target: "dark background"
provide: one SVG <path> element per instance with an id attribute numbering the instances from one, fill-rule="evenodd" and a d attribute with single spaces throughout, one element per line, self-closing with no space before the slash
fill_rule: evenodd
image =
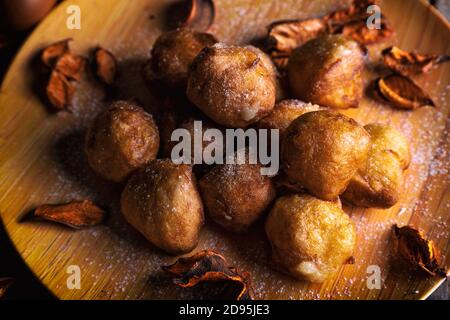
<path id="1" fill-rule="evenodd" d="M 0 221 L 0 278 L 5 277 L 11 277 L 15 279 L 13 284 L 8 290 L 4 299 L 8 300 L 27 299 L 56 299 L 34 276 L 22 259 L 9 239 L 2 223 Z M 1 83 L 9 65 L 20 47 L 32 30 L 33 28 L 26 31 L 16 32 L 0 30 L 0 83 Z M 430 300 L 449 300 L 449 281 L 447 280 L 444 284 L 429 297 Z M 431 0 L 430 3 L 434 5 L 450 20 L 450 0 Z"/>

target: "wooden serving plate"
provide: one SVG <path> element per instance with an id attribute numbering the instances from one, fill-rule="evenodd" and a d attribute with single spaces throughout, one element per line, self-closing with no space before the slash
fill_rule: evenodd
<path id="1" fill-rule="evenodd" d="M 119 90 L 122 98 L 138 98 L 150 111 L 156 103 L 148 93 L 140 76 L 141 65 L 148 56 L 152 43 L 171 21 L 172 1 L 80 0 L 63 2 L 34 31 L 16 57 L 1 87 L 0 98 L 0 215 L 10 238 L 32 271 L 58 297 L 64 299 L 122 299 L 201 298 L 199 291 L 175 288 L 159 267 L 175 260 L 155 248 L 125 223 L 117 209 L 121 186 L 113 186 L 95 177 L 86 165 L 82 150 L 83 131 L 87 123 L 105 106 L 105 92 L 88 74 L 81 84 L 70 112 L 51 113 L 34 92 L 35 79 L 30 65 L 41 48 L 49 43 L 69 37 L 73 37 L 72 49 L 86 55 L 97 44 L 109 49 L 120 59 Z M 450 64 L 445 64 L 416 80 L 436 100 L 437 108 L 426 107 L 412 112 L 401 111 L 366 97 L 358 108 L 344 112 L 364 124 L 375 122 L 389 123 L 403 132 L 411 140 L 413 160 L 406 174 L 406 190 L 399 204 L 388 210 L 345 208 L 357 226 L 358 238 L 354 265 L 345 265 L 335 277 L 322 284 L 312 284 L 292 279 L 271 269 L 268 264 L 269 248 L 264 235 L 262 222 L 246 235 L 240 236 L 229 234 L 208 223 L 202 232 L 201 242 L 197 250 L 212 249 L 222 253 L 233 265 L 251 272 L 257 299 L 418 299 L 427 297 L 444 279 L 430 278 L 398 267 L 390 253 L 390 232 L 393 224 L 410 224 L 422 229 L 440 250 L 445 264 L 449 265 L 450 188 L 449 183 L 449 88 Z M 321 16 L 350 2 L 326 0 L 285 0 L 281 1 L 217 0 L 217 16 L 211 31 L 222 41 L 241 44 L 256 43 L 265 35 L 267 24 L 279 19 Z M 384 0 L 381 11 L 392 22 L 397 36 L 388 42 L 370 47 L 372 56 L 390 43 L 395 43 L 403 49 L 434 53 L 450 54 L 450 30 L 448 22 L 435 10 L 423 1 Z M 76 231 L 50 223 L 22 221 L 23 215 L 42 203 L 57 203 L 90 197 L 112 211 L 107 224 L 86 230 Z M 66 25 L 66 9 L 72 3 L 81 7 L 81 30 L 67 30 Z M 81 271 L 81 289 L 67 289 L 67 267 L 78 264 Z M 371 290 L 367 287 L 369 265 L 380 266 L 382 287 Z M 370 65 L 366 72 L 367 85 L 377 76 Z"/>

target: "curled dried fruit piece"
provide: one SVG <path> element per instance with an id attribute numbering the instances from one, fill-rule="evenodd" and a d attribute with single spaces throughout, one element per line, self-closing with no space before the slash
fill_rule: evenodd
<path id="1" fill-rule="evenodd" d="M 59 57 L 55 65 L 54 70 L 58 71 L 61 75 L 65 77 L 69 80 L 79 81 L 81 77 L 82 72 L 84 69 L 86 61 L 85 58 L 80 56 L 69 53 L 66 53 Z"/>
<path id="2" fill-rule="evenodd" d="M 370 30 L 367 26 L 367 23 L 365 19 L 345 24 L 342 28 L 341 32 L 342 34 L 351 38 L 359 43 L 363 45 L 367 45 L 379 42 L 392 36 L 394 32 L 387 20 L 382 16 L 379 29 L 375 28 Z"/>
<path id="3" fill-rule="evenodd" d="M 215 17 L 215 6 L 213 0 L 191 0 L 190 8 L 189 13 L 186 19 L 182 25 L 182 27 L 188 28 L 200 32 L 205 32 L 209 30 L 214 21 Z"/>
<path id="4" fill-rule="evenodd" d="M 163 270 L 174 276 L 173 283 L 176 285 L 185 288 L 195 286 L 201 282 L 224 282 L 225 284 L 222 298 L 233 300 L 252 300 L 252 289 L 250 283 L 250 277 L 247 272 L 239 273 L 236 268 L 227 266 L 227 262 L 223 256 L 211 250 L 204 250 L 190 257 L 178 259 L 175 263 L 169 266 L 163 266 Z"/>
<path id="5" fill-rule="evenodd" d="M 379 92 L 384 98 L 392 103 L 396 107 L 402 109 L 413 110 L 425 106 L 435 106 L 434 102 L 431 99 L 425 92 L 410 79 L 401 75 L 393 74 L 377 79 L 376 85 Z"/>
<path id="6" fill-rule="evenodd" d="M 386 66 L 393 71 L 398 73 L 406 77 L 415 75 L 425 73 L 429 71 L 435 66 L 439 64 L 450 60 L 450 56 L 430 54 L 428 55 L 419 54 L 414 52 L 409 52 L 402 50 L 395 46 L 391 46 L 383 50 L 382 53 L 383 61 Z"/>
<path id="7" fill-rule="evenodd" d="M 70 103 L 74 95 L 75 91 L 75 85 L 64 76 L 63 74 L 56 70 L 51 72 L 51 73 L 46 89 L 47 96 L 51 105 L 57 109 L 61 110 L 66 108 Z"/>
<path id="8" fill-rule="evenodd" d="M 317 19 L 310 19 L 301 21 L 297 20 L 292 20 L 278 21 L 270 25 L 268 34 L 269 50 L 271 56 L 278 67 L 282 68 L 286 67 L 288 58 L 294 49 L 308 41 L 326 32 L 327 30 L 327 25 L 323 19 L 315 18 Z"/>
<path id="9" fill-rule="evenodd" d="M 73 202 L 60 205 L 43 205 L 35 209 L 34 216 L 40 218 L 51 221 L 60 223 L 73 228 L 78 229 L 85 227 L 93 226 L 99 224 L 104 221 L 106 215 L 105 211 L 100 208 L 90 200 L 82 200 L 84 201 Z"/>
<path id="10" fill-rule="evenodd" d="M 437 251 L 432 241 L 426 240 L 421 232 L 409 226 L 399 227 L 395 224 L 393 227 L 393 251 L 412 265 L 424 271 L 432 276 L 439 276 L 446 277 L 446 271 L 438 266 L 440 263 Z"/>
<path id="11" fill-rule="evenodd" d="M 69 38 L 69 39 L 65 39 L 54 43 L 50 45 L 45 48 L 44 49 L 41 54 L 41 59 L 42 63 L 48 67 L 53 68 L 59 58 L 64 54 L 70 51 L 69 44 L 69 42 L 73 39 Z"/>
<path id="12" fill-rule="evenodd" d="M 94 54 L 95 62 L 95 72 L 97 76 L 101 81 L 107 85 L 111 86 L 114 82 L 116 77 L 117 67 L 117 61 L 114 55 L 109 51 L 100 47 L 95 50 Z"/>
<path id="13" fill-rule="evenodd" d="M 351 6 L 346 9 L 336 11 L 324 17 L 324 19 L 328 26 L 329 32 L 334 34 L 341 33 L 348 36 L 363 45 L 375 43 L 391 36 L 393 32 L 385 16 L 381 15 L 380 28 L 369 29 L 367 25 L 367 20 L 372 13 L 367 11 L 370 6 L 378 4 L 378 1 L 372 0 L 354 0 Z"/>
<path id="14" fill-rule="evenodd" d="M 0 300 L 6 293 L 6 292 L 11 285 L 13 284 L 14 280 L 15 279 L 8 277 L 4 277 L 6 278 L 0 278 Z"/>
<path id="15" fill-rule="evenodd" d="M 48 100 L 52 106 L 59 110 L 61 110 L 69 106 L 75 93 L 76 86 L 76 82 L 80 81 L 82 73 L 85 67 L 86 59 L 81 56 L 73 54 L 70 51 L 69 43 L 72 39 L 65 39 L 50 45 L 43 49 L 41 55 L 41 61 L 46 67 L 50 69 L 50 74 L 46 89 L 46 93 Z"/>

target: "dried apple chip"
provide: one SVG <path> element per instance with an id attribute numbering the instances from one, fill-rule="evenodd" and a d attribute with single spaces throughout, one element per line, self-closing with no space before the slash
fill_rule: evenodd
<path id="1" fill-rule="evenodd" d="M 253 300 L 252 291 L 249 274 L 246 272 L 239 273 L 236 268 L 227 266 L 227 262 L 223 256 L 211 250 L 204 250 L 190 257 L 178 259 L 174 264 L 167 266 L 162 266 L 163 270 L 167 272 L 174 277 L 173 282 L 176 285 L 185 288 L 192 287 L 202 282 L 224 282 L 224 290 L 221 297 L 222 299 L 239 300 Z"/>
<path id="2" fill-rule="evenodd" d="M 59 57 L 55 65 L 55 69 L 62 75 L 66 77 L 66 78 L 70 80 L 79 81 L 81 77 L 82 72 L 84 69 L 86 62 L 86 58 L 73 54 L 69 53 L 65 53 Z"/>
<path id="3" fill-rule="evenodd" d="M 379 91 L 382 96 L 396 107 L 402 109 L 413 110 L 425 106 L 435 106 L 435 105 L 431 98 L 418 86 L 410 79 L 401 75 L 395 74 L 390 74 L 377 80 L 376 84 Z"/>
<path id="4" fill-rule="evenodd" d="M 46 90 L 47 97 L 51 105 L 55 108 L 61 110 L 67 107 L 70 103 L 75 93 L 75 84 L 70 81 L 62 74 L 58 70 L 52 71 L 47 85 Z"/>
<path id="5" fill-rule="evenodd" d="M 104 83 L 109 86 L 113 85 L 116 77 L 117 69 L 117 61 L 114 55 L 109 51 L 100 47 L 95 50 L 94 54 L 95 62 L 95 72 L 97 77 Z"/>
<path id="6" fill-rule="evenodd" d="M 361 20 L 346 24 L 342 28 L 341 32 L 342 34 L 351 38 L 361 44 L 366 45 L 372 44 L 381 41 L 390 37 L 394 34 L 393 30 L 384 18 L 383 16 L 380 25 L 380 29 L 369 29 L 367 26 L 366 20 Z"/>
<path id="7" fill-rule="evenodd" d="M 43 49 L 40 56 L 42 64 L 49 69 L 49 78 L 46 87 L 45 87 L 48 100 L 53 107 L 59 110 L 66 108 L 70 103 L 75 93 L 75 83 L 80 81 L 82 73 L 85 67 L 86 62 L 85 58 L 70 52 L 69 43 L 72 39 L 65 39 L 50 45 Z"/>
<path id="8" fill-rule="evenodd" d="M 214 22 L 215 18 L 215 7 L 214 0 L 191 0 L 189 11 L 189 13 L 186 19 L 182 24 L 182 27 L 191 29 L 200 32 L 207 32 L 210 28 Z"/>
<path id="9" fill-rule="evenodd" d="M 437 276 L 446 277 L 446 273 L 443 269 L 439 267 L 440 262 L 439 260 L 437 251 L 432 241 L 426 240 L 421 232 L 409 226 L 399 227 L 396 225 L 393 226 L 393 252 L 398 255 L 415 267 L 426 272 L 428 274 L 432 276 Z"/>
<path id="10" fill-rule="evenodd" d="M 64 54 L 70 51 L 69 44 L 69 42 L 73 39 L 69 38 L 54 43 L 44 48 L 41 54 L 41 59 L 42 63 L 48 67 L 53 68 L 57 60 Z"/>
<path id="11" fill-rule="evenodd" d="M 104 221 L 106 215 L 105 211 L 100 208 L 91 201 L 89 200 L 82 200 L 84 201 L 72 202 L 67 204 L 55 205 L 43 205 L 35 209 L 34 216 L 40 218 L 50 221 L 57 222 L 76 229 L 93 226 L 99 224 Z"/>
<path id="12" fill-rule="evenodd" d="M 426 55 L 413 52 L 409 52 L 402 50 L 395 46 L 391 46 L 383 50 L 382 53 L 383 61 L 387 68 L 402 75 L 406 77 L 425 73 L 429 71 L 434 67 L 443 62 L 450 61 L 450 56 L 430 54 Z"/>

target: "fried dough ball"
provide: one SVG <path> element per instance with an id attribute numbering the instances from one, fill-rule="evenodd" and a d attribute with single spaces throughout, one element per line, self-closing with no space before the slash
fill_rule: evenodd
<path id="1" fill-rule="evenodd" d="M 178 129 L 184 129 L 188 131 L 191 138 L 191 146 L 190 150 L 191 154 L 191 160 L 194 164 L 194 155 L 196 151 L 202 154 L 205 148 L 215 140 L 207 141 L 202 138 L 201 144 L 202 147 L 197 150 L 195 148 L 195 136 L 199 135 L 203 137 L 206 130 L 211 129 L 218 129 L 214 127 L 214 124 L 207 120 L 199 119 L 193 117 L 189 117 L 181 122 L 171 131 Z M 171 158 L 172 148 L 180 142 L 175 141 L 171 141 L 172 132 L 166 137 L 167 141 L 163 141 L 164 156 Z M 199 126 L 199 122 L 201 122 L 201 127 Z M 197 126 L 195 125 L 197 121 Z"/>
<path id="2" fill-rule="evenodd" d="M 340 35 L 327 35 L 310 40 L 302 46 L 294 50 L 289 60 L 287 69 L 289 82 L 292 92 L 295 97 L 305 101 L 332 108 L 336 108 L 340 109 L 345 108 L 358 107 L 360 101 L 362 97 L 363 91 L 362 71 L 364 66 L 363 53 L 359 45 L 354 41 L 346 38 Z"/>
<path id="3" fill-rule="evenodd" d="M 261 166 L 257 164 L 220 164 L 216 165 L 199 180 L 199 187 L 208 216 L 215 222 L 230 231 L 237 232 L 244 232 L 260 217 L 275 197 L 275 190 L 271 180 L 268 176 L 263 176 L 260 172 Z"/>
<path id="4" fill-rule="evenodd" d="M 196 180 L 190 165 L 176 165 L 169 159 L 153 160 L 144 168 L 132 175 L 121 196 L 121 208 L 125 219 L 152 243 L 156 246 L 169 253 L 174 254 L 186 253 L 192 250 L 197 246 L 200 230 L 204 222 L 204 218 L 202 202 L 197 189 Z"/>
<path id="5" fill-rule="evenodd" d="M 87 132 L 85 144 L 85 151 L 89 164 L 94 171 L 104 178 L 116 182 L 120 182 L 127 178 L 133 171 L 143 166 L 152 160 L 156 158 L 159 147 L 159 134 L 158 129 L 151 115 L 147 113 L 135 103 L 126 101 L 118 101 L 111 104 L 111 106 L 97 117 Z"/>
<path id="6" fill-rule="evenodd" d="M 339 267 L 351 259 L 355 247 L 356 235 L 354 226 L 348 215 L 342 210 L 339 203 L 321 200 L 309 195 L 291 194 L 277 199 L 268 216 L 265 229 L 272 248 L 272 259 L 276 267 L 296 278 L 316 282 L 322 282 L 337 271 Z"/>
<path id="7" fill-rule="evenodd" d="M 411 159 L 410 146 L 409 142 L 404 135 L 397 130 L 393 127 L 385 124 L 373 123 L 374 124 L 369 124 L 364 127 L 371 137 L 371 143 L 373 151 L 382 150 L 386 150 L 394 153 L 400 162 L 403 169 L 407 169 L 409 165 Z"/>
<path id="8" fill-rule="evenodd" d="M 279 129 L 280 138 L 282 137 L 291 123 L 297 118 L 302 115 L 308 112 L 317 111 L 321 109 L 321 107 L 310 103 L 306 103 L 302 101 L 293 99 L 287 99 L 280 102 L 276 104 L 274 109 L 269 115 L 262 119 L 258 123 L 258 127 L 262 129 Z"/>
<path id="9" fill-rule="evenodd" d="M 145 70 L 147 79 L 154 80 L 160 80 L 166 85 L 172 87 L 182 87 L 186 86 L 187 80 L 188 69 L 194 59 L 203 48 L 210 46 L 217 42 L 213 35 L 206 33 L 201 33 L 188 29 L 179 28 L 175 30 L 166 32 L 160 35 L 154 44 L 151 54 L 151 58 L 148 66 Z"/>
<path id="10" fill-rule="evenodd" d="M 333 111 L 322 110 L 304 114 L 292 122 L 285 134 L 282 144 L 281 159 L 283 169 L 291 183 L 303 185 L 310 193 L 324 200 L 332 200 L 344 192 L 348 184 L 360 166 L 365 163 L 370 145 L 370 137 L 363 127 L 352 119 Z"/>
<path id="11" fill-rule="evenodd" d="M 261 61 L 270 73 L 273 80 L 275 84 L 276 94 L 276 101 L 279 101 L 284 97 L 285 93 L 281 82 L 281 78 L 276 66 L 275 65 L 270 57 L 264 52 L 260 49 L 254 46 L 249 45 L 244 47 L 255 53 L 261 60 Z"/>
<path id="12" fill-rule="evenodd" d="M 268 114 L 274 108 L 276 91 L 273 73 L 261 57 L 252 50 L 243 47 L 229 46 L 222 44 L 216 44 L 202 50 L 192 64 L 188 79 L 187 95 L 190 100 L 211 119 L 224 126 L 236 128 L 245 127 L 257 121 Z"/>
<path id="13" fill-rule="evenodd" d="M 371 149 L 367 161 L 360 167 L 355 175 L 351 180 L 346 190 L 343 195 L 344 200 L 356 206 L 367 207 L 371 207 L 388 208 L 397 203 L 403 191 L 404 177 L 403 171 L 408 166 L 410 159 L 409 143 L 403 135 L 395 129 L 387 125 L 377 124 L 371 124 L 364 127 L 371 136 Z"/>

